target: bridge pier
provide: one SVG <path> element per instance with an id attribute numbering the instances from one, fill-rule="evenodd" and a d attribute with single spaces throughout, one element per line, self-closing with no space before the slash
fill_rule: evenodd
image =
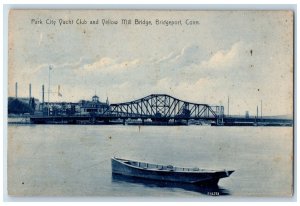
<path id="1" fill-rule="evenodd" d="M 219 116 L 216 120 L 216 125 L 220 126 L 224 125 L 223 118 L 219 118 Z"/>

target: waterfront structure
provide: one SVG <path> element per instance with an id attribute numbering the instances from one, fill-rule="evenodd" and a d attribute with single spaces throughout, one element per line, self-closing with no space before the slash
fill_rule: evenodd
<path id="1" fill-rule="evenodd" d="M 80 114 L 98 113 L 103 113 L 109 109 L 108 99 L 106 103 L 104 103 L 99 101 L 99 97 L 96 95 L 95 94 L 92 98 L 92 101 L 88 101 L 82 100 L 79 102 L 80 108 Z"/>
<path id="2" fill-rule="evenodd" d="M 30 119 L 32 123 L 61 123 L 84 124 L 133 124 L 174 125 L 185 125 L 194 124 L 201 125 L 205 124 L 221 126 L 293 126 L 293 118 L 281 117 L 262 117 L 258 118 L 258 116 L 253 117 L 248 114 L 245 116 L 240 116 L 232 115 L 228 116 L 224 115 L 224 106 L 212 106 L 207 104 L 197 103 L 192 103 L 187 101 L 181 100 L 166 94 L 152 94 L 142 98 L 128 102 L 109 104 L 108 98 L 105 103 L 100 101 L 98 96 L 94 95 L 91 100 L 82 100 L 76 103 L 70 102 L 46 102 L 39 104 L 39 111 L 30 111 L 31 115 Z M 27 103 L 28 106 L 33 103 Z M 9 112 L 14 110 L 10 109 Z"/>

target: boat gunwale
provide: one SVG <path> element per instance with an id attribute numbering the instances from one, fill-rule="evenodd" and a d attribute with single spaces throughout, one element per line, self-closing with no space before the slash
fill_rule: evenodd
<path id="1" fill-rule="evenodd" d="M 206 173 L 214 174 L 218 172 L 223 172 L 227 173 L 230 172 L 234 172 L 234 170 L 207 170 L 203 169 L 198 171 L 184 171 L 168 170 L 164 170 L 154 169 L 144 168 L 128 164 L 122 161 L 130 161 L 142 163 L 148 164 L 152 164 L 153 163 L 149 163 L 136 161 L 130 160 L 114 157 L 111 159 L 115 160 L 120 163 L 127 166 L 137 169 L 147 171 L 156 171 L 161 172 L 184 173 L 193 173 L 197 174 Z M 157 164 L 153 164 L 154 165 L 159 165 Z M 165 165 L 160 165 L 163 166 Z"/>

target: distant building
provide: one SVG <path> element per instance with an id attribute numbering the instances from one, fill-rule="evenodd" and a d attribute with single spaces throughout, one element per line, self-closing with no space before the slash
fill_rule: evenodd
<path id="1" fill-rule="evenodd" d="M 34 113 L 39 107 L 39 100 L 35 98 L 25 98 L 19 97 L 17 98 L 13 97 L 9 97 L 8 100 L 8 113 L 11 114 L 15 114 Z"/>
<path id="2" fill-rule="evenodd" d="M 80 112 L 80 108 L 79 103 L 67 102 L 50 102 L 48 105 L 48 102 L 45 102 L 40 104 L 39 111 L 40 112 L 44 115 L 73 115 Z"/>
<path id="3" fill-rule="evenodd" d="M 17 98 L 18 100 L 26 104 L 27 104 L 31 105 L 29 106 L 35 109 L 33 110 L 38 110 L 40 104 L 39 99 L 33 98 L 33 97 L 31 98 Z"/>
<path id="4" fill-rule="evenodd" d="M 20 98 L 10 97 L 8 99 L 8 114 L 22 114 L 26 113 L 55 116 L 59 115 L 63 115 L 92 114 L 101 114 L 109 109 L 109 103 L 108 99 L 104 102 L 100 102 L 98 96 L 94 95 L 91 101 L 87 100 L 82 100 L 77 103 L 67 102 L 53 102 L 47 103 L 49 102 L 40 103 L 38 99 L 32 98 L 24 98 L 18 97 Z"/>
<path id="5" fill-rule="evenodd" d="M 92 101 L 88 101 L 82 100 L 79 102 L 80 106 L 80 112 L 81 114 L 90 113 L 102 113 L 108 109 L 109 109 L 109 104 L 107 99 L 106 102 L 107 103 L 101 102 L 99 101 L 99 97 L 96 95 L 95 94 L 92 98 Z"/>
<path id="6" fill-rule="evenodd" d="M 246 111 L 245 116 L 245 118 L 249 118 L 249 113 L 250 112 Z"/>

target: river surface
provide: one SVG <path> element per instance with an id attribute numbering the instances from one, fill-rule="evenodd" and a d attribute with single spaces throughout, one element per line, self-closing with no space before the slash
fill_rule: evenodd
<path id="1" fill-rule="evenodd" d="M 293 169 L 293 127 L 222 127 L 200 126 L 149 126 L 97 125 L 8 125 L 8 182 L 9 194 L 14 195 L 70 196 L 141 197 L 203 197 L 209 195 L 254 196 L 264 197 L 281 196 L 288 196 L 292 195 Z M 179 166 L 196 167 L 208 169 L 232 169 L 236 171 L 228 178 L 220 179 L 218 187 L 204 187 L 180 184 L 168 184 L 160 182 L 144 181 L 112 176 L 110 158 L 113 156 L 155 163 Z"/>

